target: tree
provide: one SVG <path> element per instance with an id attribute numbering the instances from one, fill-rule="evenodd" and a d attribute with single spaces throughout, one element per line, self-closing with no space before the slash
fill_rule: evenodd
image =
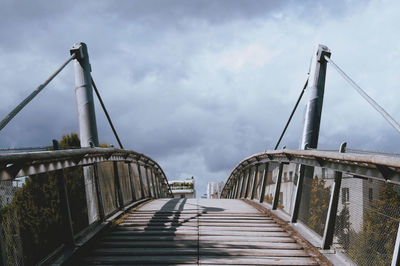
<path id="1" fill-rule="evenodd" d="M 15 264 L 15 245 L 22 243 L 23 255 L 25 264 L 35 264 L 52 251 L 61 245 L 63 241 L 60 237 L 60 233 L 62 229 L 62 216 L 57 174 L 53 171 L 30 176 L 25 179 L 25 183 L 20 189 L 15 192 L 13 200 L 10 204 L 0 210 L 1 225 L 6 239 L 4 248 L 6 259 L 10 265 Z M 67 190 L 69 200 L 74 233 L 77 233 L 88 225 L 88 220 L 85 190 L 82 167 L 74 167 L 62 170 Z M 79 138 L 76 133 L 70 133 L 62 136 L 59 144 L 60 148 L 79 147 Z"/>
<path id="2" fill-rule="evenodd" d="M 63 135 L 59 143 L 60 148 L 63 149 L 67 149 L 71 147 L 78 148 L 80 148 L 80 140 L 77 134 L 77 133 L 74 132 L 69 134 Z"/>
<path id="3" fill-rule="evenodd" d="M 336 238 L 337 236 L 338 242 L 345 251 L 348 251 L 349 247 L 350 239 L 350 233 L 351 235 L 350 228 L 350 223 L 349 219 L 350 219 L 349 209 L 347 205 L 345 204 L 340 213 L 336 218 L 335 233 Z"/>
<path id="4" fill-rule="evenodd" d="M 326 182 L 323 178 L 318 178 L 318 176 L 315 176 L 312 182 L 312 187 L 310 196 L 309 207 L 309 214 L 307 220 L 307 225 L 317 233 L 320 235 L 323 235 L 329 204 L 331 188 L 330 186 L 326 187 L 325 188 Z"/>
<path id="5" fill-rule="evenodd" d="M 363 216 L 363 229 L 358 233 L 352 233 L 349 249 L 349 256 L 357 263 L 361 265 L 390 265 L 394 248 L 400 216 L 400 196 L 399 187 L 392 184 L 384 184 L 379 192 L 379 198 L 373 201 L 367 209 Z"/>

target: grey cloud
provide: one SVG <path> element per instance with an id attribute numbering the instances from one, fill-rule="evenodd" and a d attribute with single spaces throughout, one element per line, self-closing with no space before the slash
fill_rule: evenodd
<path id="1" fill-rule="evenodd" d="M 41 8 L 44 3 L 4 4 L 2 23 L 0 30 L 3 38 L 0 47 L 0 87 L 2 94 L 7 96 L 0 99 L 2 115 L 34 88 L 68 56 L 68 49 L 75 41 L 84 41 L 88 44 L 94 77 L 125 147 L 147 154 L 157 160 L 172 179 L 189 174 L 200 178 L 203 185 L 217 177 L 225 179 L 234 166 L 246 156 L 272 148 L 281 131 L 304 81 L 315 35 L 321 35 L 322 41 L 327 38 L 317 24 L 330 24 L 331 43 L 342 37 L 344 24 L 338 24 L 337 19 L 350 14 L 360 6 L 344 0 L 319 3 L 312 1 L 125 1 L 114 2 L 100 1 L 87 1 L 71 6 L 66 3 L 49 3 L 49 7 Z M 60 138 L 62 134 L 77 130 L 72 66 L 70 66 L 0 133 L 0 145 L 4 147 L 49 145 L 52 138 Z M 398 150 L 399 146 L 390 141 L 397 137 L 388 130 L 379 130 L 364 121 L 370 118 L 347 115 L 342 109 L 348 110 L 356 102 L 334 97 L 343 84 L 334 81 L 336 76 L 329 74 L 327 92 L 331 92 L 324 104 L 323 123 L 321 128 L 320 147 L 334 149 L 344 140 L 349 142 L 349 146 L 376 149 Z M 254 68 L 243 64 L 243 71 L 231 71 L 228 65 L 246 57 L 247 46 L 257 45 L 268 52 L 279 50 L 279 56 Z M 303 113 L 301 107 L 281 144 L 291 148 L 298 148 L 302 125 Z M 96 106 L 100 140 L 108 143 L 116 142 L 100 108 Z M 347 33 L 338 48 L 345 57 L 351 58 L 345 47 L 359 41 L 351 39 L 351 34 Z M 221 55 L 226 54 L 231 60 L 221 65 Z M 347 118 L 349 122 L 341 123 L 343 129 L 336 126 Z M 289 20 L 282 24 L 276 21 L 284 21 L 287 16 Z M 351 124 L 360 121 L 358 128 Z"/>

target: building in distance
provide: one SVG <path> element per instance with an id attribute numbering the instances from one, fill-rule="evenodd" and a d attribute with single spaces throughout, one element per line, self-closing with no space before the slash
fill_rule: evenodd
<path id="1" fill-rule="evenodd" d="M 168 182 L 173 194 L 174 198 L 195 198 L 196 196 L 195 183 L 194 177 L 193 177 L 182 180 L 173 180 Z"/>
<path id="2" fill-rule="evenodd" d="M 207 187 L 207 198 L 210 199 L 219 199 L 221 195 L 222 190 L 224 185 L 224 182 L 208 182 Z"/>

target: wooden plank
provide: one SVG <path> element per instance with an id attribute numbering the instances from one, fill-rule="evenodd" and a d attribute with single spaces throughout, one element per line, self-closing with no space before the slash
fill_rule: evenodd
<path id="1" fill-rule="evenodd" d="M 174 200 L 170 208 L 182 208 L 182 210 L 170 210 L 164 206 L 170 201 L 163 199 L 152 202 L 151 208 L 163 208 L 162 212 L 151 209 L 135 211 L 127 215 L 92 248 L 81 261 L 81 264 L 129 264 L 141 264 L 160 265 L 165 264 L 200 265 L 204 264 L 219 265 L 231 264 L 238 265 L 317 265 L 316 261 L 278 224 L 270 217 L 263 214 L 237 200 L 210 201 L 204 200 Z M 218 210 L 211 213 L 202 213 L 202 210 Z M 233 212 L 237 209 L 237 213 Z"/>
<path id="2" fill-rule="evenodd" d="M 202 241 L 200 242 L 199 243 L 199 247 L 202 248 L 235 248 L 250 249 L 287 249 L 285 250 L 292 249 L 302 249 L 302 248 L 298 243 L 292 242 L 265 242 L 255 241 L 243 243 L 242 241 Z"/>
<path id="3" fill-rule="evenodd" d="M 108 264 L 119 265 L 126 264 L 130 265 L 135 264 L 149 264 L 153 265 L 166 264 L 197 264 L 198 260 L 198 255 L 190 256 L 161 256 L 153 255 L 151 256 L 100 256 L 90 257 L 84 258 L 83 263 L 91 265 Z"/>
<path id="4" fill-rule="evenodd" d="M 110 232 L 109 236 L 129 236 L 133 238 L 139 236 L 173 236 L 190 235 L 213 236 L 211 235 L 224 236 L 237 236 L 252 237 L 256 238 L 261 237 L 280 236 L 284 236 L 288 237 L 289 235 L 288 233 L 281 230 L 277 231 L 256 232 L 236 231 L 227 231 L 223 230 L 219 231 L 213 230 L 179 230 L 173 231 L 169 230 L 165 231 L 156 231 L 144 231 L 140 232 L 134 231 L 116 231 Z"/>
<path id="5" fill-rule="evenodd" d="M 238 248 L 247 249 L 284 249 L 288 250 L 293 249 L 303 249 L 300 245 L 294 242 L 283 243 L 275 242 L 261 242 L 257 241 L 244 243 L 239 241 L 204 241 L 198 242 L 197 240 L 187 241 L 189 240 L 163 241 L 145 241 L 147 240 L 139 241 L 134 240 L 130 241 L 104 241 L 99 243 L 97 247 L 102 248 L 111 247 L 109 248 L 130 247 L 134 248 L 137 247 L 167 248 L 178 247 L 195 247 L 199 246 L 201 248 L 229 248 L 240 249 Z"/>
<path id="6" fill-rule="evenodd" d="M 226 264 L 235 265 L 318 265 L 318 263 L 311 258 L 297 257 L 288 258 L 286 257 L 244 257 L 230 256 L 222 257 L 224 256 L 218 257 L 200 256 L 199 265 L 209 264 L 214 265 L 228 265 Z"/>
<path id="7" fill-rule="evenodd" d="M 227 248 L 199 248 L 199 256 L 218 255 L 219 253 L 223 256 L 229 255 L 230 256 L 258 256 L 279 257 L 310 257 L 304 250 L 297 250 L 275 249 L 247 249 Z"/>
<path id="8" fill-rule="evenodd" d="M 255 237 L 250 238 L 245 236 L 199 236 L 199 241 L 241 241 L 244 243 L 255 241 L 278 242 L 285 243 L 291 242 L 295 242 L 296 241 L 289 237 L 259 237 L 255 238 Z"/>
<path id="9" fill-rule="evenodd" d="M 195 240 L 185 240 L 157 241 L 147 241 L 149 240 L 138 241 L 134 240 L 130 241 L 104 241 L 99 243 L 97 247 L 102 248 L 110 247 L 111 248 L 133 247 L 133 248 L 137 247 L 141 247 L 145 248 L 146 247 L 153 248 L 157 247 L 158 248 L 181 248 L 185 247 L 189 248 L 191 247 L 195 247 L 197 248 L 199 244 L 197 239 Z M 284 247 L 287 248 L 289 247 Z"/>
<path id="10" fill-rule="evenodd" d="M 91 254 L 93 256 L 149 256 L 153 255 L 162 256 L 186 256 L 190 255 L 197 256 L 198 254 L 198 247 L 190 248 L 186 247 L 180 248 L 135 248 L 120 247 L 118 248 L 98 248 L 92 251 Z"/>

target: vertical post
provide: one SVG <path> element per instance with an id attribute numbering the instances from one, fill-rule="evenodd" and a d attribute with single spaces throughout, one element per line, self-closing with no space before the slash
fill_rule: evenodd
<path id="1" fill-rule="evenodd" d="M 128 172 L 131 186 L 131 190 L 132 200 L 133 202 L 137 200 L 136 198 L 135 189 L 134 179 L 131 167 L 131 163 L 127 163 L 128 167 Z"/>
<path id="2" fill-rule="evenodd" d="M 258 165 L 259 167 L 258 163 L 255 168 L 255 171 L 253 177 L 253 183 L 251 195 L 251 200 L 253 200 L 254 199 L 255 189 L 257 181 L 258 177 L 257 179 L 258 173 Z"/>
<path id="3" fill-rule="evenodd" d="M 232 183 L 234 184 L 230 187 L 229 194 L 229 199 L 232 199 L 234 194 L 235 188 L 235 183 Z"/>
<path id="4" fill-rule="evenodd" d="M 158 198 L 162 197 L 160 195 L 159 184 L 158 180 L 158 176 L 155 172 L 153 167 L 153 175 L 155 183 L 156 194 L 157 198 Z"/>
<path id="5" fill-rule="evenodd" d="M 140 187 L 141 197 L 142 199 L 145 198 L 145 194 L 143 182 L 142 178 L 141 169 L 139 162 L 140 161 L 136 161 L 137 169 L 138 169 L 139 179 Z"/>
<path id="6" fill-rule="evenodd" d="M 160 180 L 160 176 L 158 172 L 156 175 L 157 187 L 158 187 L 159 197 L 162 198 L 165 196 L 162 196 L 161 192 L 162 194 L 162 192 Z"/>
<path id="7" fill-rule="evenodd" d="M 63 222 L 62 222 L 64 230 L 64 237 L 66 244 L 70 246 L 74 246 L 75 245 L 73 229 L 71 214 L 69 202 L 68 197 L 67 190 L 63 173 L 63 170 L 57 170 L 56 172 L 60 202 Z"/>
<path id="8" fill-rule="evenodd" d="M 311 63 L 309 73 L 308 90 L 312 92 L 308 103 L 307 104 L 304 125 L 302 141 L 301 145 L 301 149 L 305 149 L 307 145 L 310 148 L 317 148 L 318 142 L 319 133 L 322 109 L 324 93 L 325 81 L 326 74 L 327 62 L 324 58 L 324 56 L 330 57 L 331 54 L 329 48 L 323 45 L 319 45 L 314 48 L 314 52 Z"/>
<path id="9" fill-rule="evenodd" d="M 303 188 L 303 183 L 305 170 L 305 166 L 304 165 L 300 165 L 299 170 L 299 176 L 297 182 L 297 188 L 295 194 L 295 201 L 293 205 L 292 211 L 291 222 L 296 224 L 298 216 L 300 207 L 301 197 L 302 192 Z"/>
<path id="10" fill-rule="evenodd" d="M 239 189 L 239 178 L 236 174 L 235 179 L 235 188 L 233 198 L 236 199 L 237 199 L 237 197 Z"/>
<path id="11" fill-rule="evenodd" d="M 85 43 L 76 43 L 70 50 L 71 55 L 75 54 L 74 64 L 75 82 L 75 90 L 76 98 L 81 147 L 87 147 L 98 146 L 98 137 L 94 105 L 93 96 L 93 91 L 91 83 L 91 69 L 87 47 Z M 98 219 L 98 209 L 94 183 L 93 178 L 93 166 L 83 167 L 85 187 L 88 211 L 89 223 L 90 224 Z"/>
<path id="12" fill-rule="evenodd" d="M 318 145 L 319 132 L 320 126 L 323 102 L 325 83 L 327 64 L 327 62 L 324 57 L 330 57 L 331 53 L 327 46 L 321 45 L 317 45 L 314 49 L 309 71 L 308 88 L 310 92 L 310 98 L 307 104 L 301 145 L 301 149 L 311 148 L 316 149 Z M 297 186 L 296 197 L 296 202 L 298 202 L 298 206 L 294 209 L 297 213 L 293 216 L 297 219 L 301 207 L 301 214 L 307 214 L 308 212 L 312 181 L 314 172 L 314 167 L 304 166 L 302 167 L 303 173 L 303 178 L 299 178 L 301 186 Z M 300 198 L 302 202 L 300 207 Z"/>
<path id="13" fill-rule="evenodd" d="M 146 179 L 148 186 L 148 190 L 149 198 L 152 198 L 153 196 L 151 192 L 151 186 L 148 174 L 148 167 L 149 166 L 145 165 L 145 173 Z"/>
<path id="14" fill-rule="evenodd" d="M 261 188 L 261 192 L 259 202 L 262 203 L 263 203 L 265 195 L 265 190 L 267 181 L 268 173 L 269 163 L 266 163 L 265 166 L 263 173 Z"/>
<path id="15" fill-rule="evenodd" d="M 80 135 L 81 147 L 85 147 L 98 146 L 98 137 L 93 96 L 93 91 L 91 83 L 91 69 L 87 47 L 85 43 L 76 43 L 70 50 L 71 55 L 75 54 L 76 56 L 74 60 L 75 80 L 75 90 L 77 106 Z"/>
<path id="16" fill-rule="evenodd" d="M 157 183 L 154 172 L 153 168 L 151 168 L 150 171 L 152 178 L 153 183 L 153 187 L 155 198 L 159 198 L 158 190 L 157 187 Z"/>
<path id="17" fill-rule="evenodd" d="M 393 253 L 391 266 L 396 266 L 400 264 L 400 222 L 399 225 L 397 233 L 396 241 L 394 251 Z"/>
<path id="18" fill-rule="evenodd" d="M 334 182 L 333 186 L 329 205 L 323 237 L 322 244 L 323 249 L 330 249 L 331 244 L 332 245 L 334 233 L 336 218 L 337 214 L 337 210 L 339 199 L 340 190 L 342 178 L 342 172 L 336 171 L 335 170 Z M 346 147 L 346 143 L 345 142 L 341 144 L 341 146 L 339 152 L 342 153 L 344 152 Z"/>
<path id="19" fill-rule="evenodd" d="M 283 163 L 280 163 L 279 165 L 279 169 L 278 176 L 276 182 L 274 194 L 272 209 L 275 210 L 277 209 L 279 201 L 280 190 L 282 177 L 283 169 Z"/>
<path id="20" fill-rule="evenodd" d="M 244 190 L 245 177 L 245 173 L 242 172 L 241 176 L 240 174 L 241 179 L 241 183 L 240 190 L 238 197 L 239 198 L 241 198 L 243 194 Z"/>
<path id="21" fill-rule="evenodd" d="M 250 182 L 251 167 L 249 167 L 248 170 L 247 179 L 245 190 L 244 198 L 247 198 L 248 194 L 248 193 Z"/>
<path id="22" fill-rule="evenodd" d="M 118 168 L 117 162 L 114 161 L 113 163 L 114 173 L 114 179 L 116 191 L 118 203 L 119 203 L 119 207 L 122 208 L 124 205 L 123 201 L 123 197 L 121 188 L 120 184 L 120 180 Z"/>
<path id="23" fill-rule="evenodd" d="M 69 202 L 67 189 L 63 172 L 62 168 L 61 170 L 56 171 L 57 184 L 60 202 L 61 215 L 62 219 L 63 234 L 62 238 L 66 241 L 64 242 L 69 246 L 75 246 L 74 234 L 73 229 L 70 206 Z M 58 151 L 59 147 L 57 140 L 53 140 L 53 149 Z"/>
<path id="24" fill-rule="evenodd" d="M 100 220 L 103 221 L 105 217 L 105 215 L 103 203 L 101 194 L 101 190 L 100 185 L 98 171 L 98 167 L 97 163 L 95 163 L 93 164 L 94 176 L 94 180 L 96 191 L 98 203 L 99 215 Z"/>

